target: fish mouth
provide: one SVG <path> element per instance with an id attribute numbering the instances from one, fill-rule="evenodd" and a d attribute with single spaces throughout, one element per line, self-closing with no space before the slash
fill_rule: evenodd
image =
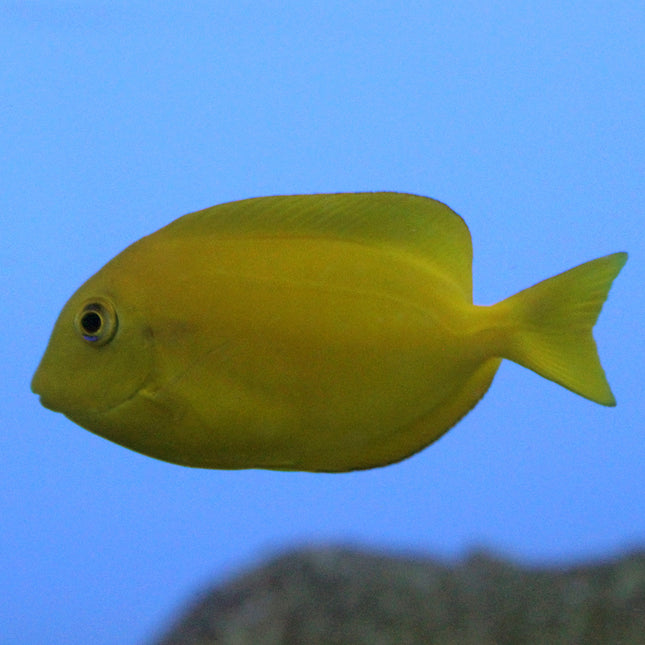
<path id="1" fill-rule="evenodd" d="M 37 370 L 32 379 L 30 386 L 31 391 L 38 396 L 39 401 L 41 405 L 47 409 L 57 412 L 60 411 L 47 397 L 47 396 L 41 393 L 42 392 L 41 383 L 39 377 L 39 370 Z"/>
<path id="2" fill-rule="evenodd" d="M 89 408 L 79 405 L 70 405 L 65 401 L 54 395 L 41 394 L 35 375 L 31 385 L 32 392 L 37 395 L 40 403 L 45 408 L 54 412 L 61 413 L 70 418 L 81 415 L 82 417 L 106 415 L 118 409 L 134 399 L 146 388 L 146 381 L 140 386 L 135 388 L 131 393 L 121 400 L 102 407 Z"/>
<path id="3" fill-rule="evenodd" d="M 47 409 L 51 410 L 55 412 L 59 412 L 60 410 L 58 409 L 51 403 L 42 395 L 38 395 L 38 398 L 41 405 Z"/>
<path id="4" fill-rule="evenodd" d="M 102 416 L 110 413 L 133 400 L 144 390 L 150 388 L 153 370 L 149 359 L 139 365 L 112 387 L 101 373 L 96 373 L 82 365 L 67 366 L 63 363 L 62 370 L 58 368 L 58 352 L 52 353 L 48 347 L 31 379 L 30 388 L 33 393 L 38 396 L 40 404 L 45 408 L 54 412 L 61 413 L 70 418 L 77 416 L 82 417 Z"/>

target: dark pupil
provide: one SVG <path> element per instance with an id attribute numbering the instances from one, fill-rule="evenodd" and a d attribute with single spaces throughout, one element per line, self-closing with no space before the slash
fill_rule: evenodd
<path id="1" fill-rule="evenodd" d="M 81 319 L 81 324 L 83 331 L 89 334 L 96 334 L 100 329 L 102 325 L 102 318 L 98 313 L 90 311 L 84 314 Z"/>

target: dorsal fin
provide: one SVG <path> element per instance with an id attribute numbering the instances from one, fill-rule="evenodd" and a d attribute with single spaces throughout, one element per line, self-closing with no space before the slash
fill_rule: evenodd
<path id="1" fill-rule="evenodd" d="M 472 250 L 470 234 L 463 219 L 444 204 L 434 199 L 405 193 L 385 192 L 275 196 L 254 198 L 222 204 L 183 216 L 162 229 L 164 234 L 175 235 L 259 236 L 264 237 L 281 236 L 335 238 L 384 248 L 401 249 L 415 256 L 422 262 L 426 260 L 438 271 L 462 289 L 472 302 Z"/>

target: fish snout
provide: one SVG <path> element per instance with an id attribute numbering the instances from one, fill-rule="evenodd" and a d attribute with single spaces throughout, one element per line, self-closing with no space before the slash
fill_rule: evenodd
<path id="1" fill-rule="evenodd" d="M 30 387 L 32 392 L 38 396 L 40 402 L 45 408 L 54 410 L 55 409 L 48 395 L 48 389 L 46 380 L 40 367 L 39 367 L 32 378 Z"/>

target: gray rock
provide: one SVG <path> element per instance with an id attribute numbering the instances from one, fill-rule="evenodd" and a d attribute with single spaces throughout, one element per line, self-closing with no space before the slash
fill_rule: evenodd
<path id="1" fill-rule="evenodd" d="M 515 644 L 564 645 L 645 645 L 645 551 L 631 553 L 615 560 L 561 568 L 525 568 L 481 551 L 453 565 L 433 560 L 395 557 L 340 548 L 308 549 L 285 554 L 202 595 L 171 630 L 155 645 L 506 645 Z"/>

